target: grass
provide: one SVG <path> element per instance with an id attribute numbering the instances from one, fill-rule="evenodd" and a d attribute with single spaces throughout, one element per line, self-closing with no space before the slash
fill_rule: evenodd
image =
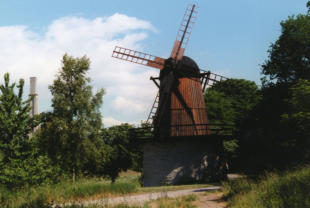
<path id="1" fill-rule="evenodd" d="M 126 175 L 119 178 L 113 185 L 110 181 L 96 178 L 84 179 L 79 180 L 74 183 L 71 181 L 63 181 L 57 184 L 37 187 L 32 187 L 24 188 L 20 190 L 16 191 L 9 191 L 3 188 L 0 188 L 0 207 L 29 207 L 33 208 L 38 207 L 38 208 L 47 207 L 55 203 L 61 203 L 67 201 L 80 199 L 84 198 L 95 197 L 99 197 L 103 196 L 106 197 L 137 192 L 139 186 L 138 177 L 130 175 Z"/>
<path id="2" fill-rule="evenodd" d="M 200 184 L 176 186 L 146 187 L 148 188 L 142 187 L 139 182 L 140 173 L 129 172 L 128 173 L 124 173 L 118 178 L 114 184 L 113 184 L 108 180 L 97 178 L 84 178 L 72 183 L 72 181 L 63 181 L 57 184 L 34 187 L 28 187 L 14 191 L 9 191 L 2 187 L 0 187 L 0 207 L 6 208 L 10 207 L 17 208 L 23 207 L 24 208 L 28 207 L 35 208 L 46 208 L 51 207 L 52 204 L 59 204 L 70 201 L 92 199 L 117 196 L 127 194 L 133 194 L 169 191 L 190 188 L 196 188 L 209 186 L 206 184 Z"/>
<path id="3" fill-rule="evenodd" d="M 288 171 L 283 173 L 269 173 L 257 181 L 246 179 L 240 179 L 224 183 L 223 186 L 224 195 L 229 201 L 231 208 L 243 207 L 256 208 L 303 208 L 310 207 L 310 166 L 305 167 L 297 169 L 292 171 Z"/>

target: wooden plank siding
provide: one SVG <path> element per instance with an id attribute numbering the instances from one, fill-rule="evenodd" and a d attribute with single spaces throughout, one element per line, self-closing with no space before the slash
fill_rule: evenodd
<path id="1" fill-rule="evenodd" d="M 171 106 L 170 110 L 171 116 L 170 132 L 170 136 L 202 136 L 208 134 L 207 124 L 208 122 L 206 109 L 203 95 L 202 91 L 202 87 L 199 78 L 189 78 L 185 77 L 179 79 L 179 84 L 176 89 L 173 90 L 171 96 Z"/>

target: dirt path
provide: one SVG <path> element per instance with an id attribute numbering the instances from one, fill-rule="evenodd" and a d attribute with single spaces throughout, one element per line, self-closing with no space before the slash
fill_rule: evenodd
<path id="1" fill-rule="evenodd" d="M 149 201 L 158 199 L 164 197 L 174 198 L 186 195 L 193 194 L 198 194 L 198 199 L 195 203 L 198 207 L 219 208 L 224 208 L 226 204 L 220 201 L 221 197 L 221 193 L 213 193 L 205 194 L 211 191 L 220 190 L 220 186 L 214 186 L 212 187 L 198 188 L 192 189 L 188 189 L 173 191 L 166 191 L 151 193 L 142 194 L 134 195 L 126 195 L 121 197 L 105 198 L 93 200 L 88 200 L 60 205 L 56 205 L 53 207 L 62 207 L 65 205 L 79 205 L 88 206 L 93 205 L 108 206 L 106 205 L 113 206 L 119 204 L 138 205 L 142 205 Z"/>
<path id="2" fill-rule="evenodd" d="M 193 203 L 195 205 L 200 208 L 225 208 L 227 205 L 227 203 L 222 200 L 222 194 L 221 192 L 217 192 L 215 193 L 203 194 L 199 194 L 198 196 L 198 200 Z"/>

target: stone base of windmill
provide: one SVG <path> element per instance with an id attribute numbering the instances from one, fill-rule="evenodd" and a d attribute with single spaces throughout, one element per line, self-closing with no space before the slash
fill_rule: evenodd
<path id="1" fill-rule="evenodd" d="M 156 140 L 143 144 L 143 180 L 144 186 L 176 185 L 182 184 L 215 182 L 226 178 L 226 171 L 227 173 L 226 163 L 223 158 L 222 143 L 221 139 L 214 137 L 206 137 L 202 138 L 182 138 L 184 139 L 177 138 L 173 139 L 169 138 L 160 141 Z"/>

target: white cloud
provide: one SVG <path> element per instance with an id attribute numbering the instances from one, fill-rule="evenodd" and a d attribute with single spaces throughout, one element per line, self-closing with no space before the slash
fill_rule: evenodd
<path id="1" fill-rule="evenodd" d="M 103 117 L 102 122 L 103 122 L 105 127 L 108 127 L 116 125 L 121 125 L 119 124 L 125 123 L 112 117 Z"/>
<path id="2" fill-rule="evenodd" d="M 137 103 L 136 100 L 131 99 L 127 99 L 121 96 L 118 96 L 113 102 L 113 104 L 116 110 L 118 110 L 124 112 L 124 113 L 132 111 L 134 112 L 143 113 L 146 107 L 144 103 Z"/>
<path id="3" fill-rule="evenodd" d="M 9 72 L 15 81 L 20 78 L 26 79 L 26 85 L 30 76 L 36 76 L 38 80 L 39 110 L 46 110 L 51 97 L 48 88 L 55 78 L 55 75 L 61 66 L 60 62 L 64 53 L 75 56 L 80 56 L 87 55 L 91 61 L 91 69 L 89 75 L 92 80 L 92 84 L 96 89 L 105 88 L 107 93 L 104 99 L 104 106 L 103 113 L 116 118 L 127 119 L 131 116 L 138 120 L 144 119 L 156 93 L 156 88 L 149 79 L 151 75 L 155 76 L 159 73 L 155 70 L 149 69 L 119 60 L 111 58 L 111 54 L 115 45 L 117 45 L 138 50 L 143 50 L 142 46 L 142 41 L 148 37 L 147 33 L 156 31 L 151 24 L 152 23 L 117 13 L 109 17 L 90 19 L 79 17 L 66 17 L 55 20 L 49 25 L 43 34 L 36 33 L 26 26 L 12 26 L 0 27 L 0 83 L 5 72 Z M 109 115 L 111 112 L 105 109 L 114 109 L 117 114 L 113 115 Z M 107 103 L 105 99 L 110 99 Z M 24 90 L 27 92 L 28 88 Z"/>
<path id="4" fill-rule="evenodd" d="M 104 125 L 104 127 L 110 127 L 115 125 L 119 125 L 125 123 L 134 124 L 132 125 L 137 125 L 138 123 L 134 121 L 130 122 L 122 121 L 116 119 L 112 117 L 104 117 L 102 120 L 102 121 Z"/>

